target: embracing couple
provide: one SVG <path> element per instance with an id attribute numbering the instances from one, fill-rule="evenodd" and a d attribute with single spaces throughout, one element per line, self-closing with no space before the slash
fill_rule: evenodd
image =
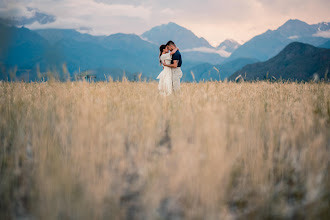
<path id="1" fill-rule="evenodd" d="M 172 94 L 172 91 L 177 92 L 180 90 L 180 80 L 182 77 L 182 73 L 181 69 L 182 61 L 181 55 L 178 49 L 173 41 L 169 41 L 166 45 L 161 45 L 160 48 L 160 57 L 159 55 L 160 62 L 163 66 L 163 71 L 158 75 L 157 79 L 159 79 L 159 83 L 158 88 L 162 95 L 168 95 Z"/>

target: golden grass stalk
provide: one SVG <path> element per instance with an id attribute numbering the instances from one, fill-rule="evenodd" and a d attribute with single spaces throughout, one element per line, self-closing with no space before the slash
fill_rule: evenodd
<path id="1" fill-rule="evenodd" d="M 109 83 L 66 82 L 62 83 L 54 81 L 35 83 L 0 82 L 0 219 L 31 218 L 40 219 L 219 219 L 239 219 L 292 218 L 329 219 L 328 204 L 329 187 L 330 85 L 325 83 L 311 84 L 256 82 L 232 83 L 182 83 L 181 93 L 165 98 L 157 94 L 157 83 L 113 82 Z"/>

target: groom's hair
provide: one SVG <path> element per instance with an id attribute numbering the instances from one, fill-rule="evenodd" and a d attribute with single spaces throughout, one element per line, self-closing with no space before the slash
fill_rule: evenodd
<path id="1" fill-rule="evenodd" d="M 170 40 L 170 41 L 167 42 L 166 46 L 172 45 L 176 46 L 174 42 Z"/>

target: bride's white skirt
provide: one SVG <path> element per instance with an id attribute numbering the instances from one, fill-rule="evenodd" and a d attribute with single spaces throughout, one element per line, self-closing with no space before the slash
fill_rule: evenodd
<path id="1" fill-rule="evenodd" d="M 158 90 L 159 88 L 160 93 L 166 95 L 170 95 L 172 92 L 172 72 L 171 68 L 167 67 L 165 67 L 161 73 L 157 76 L 157 79 L 159 79 Z"/>

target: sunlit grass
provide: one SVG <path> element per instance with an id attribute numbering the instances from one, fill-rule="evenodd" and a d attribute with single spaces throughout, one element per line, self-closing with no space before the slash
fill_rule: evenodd
<path id="1" fill-rule="evenodd" d="M 330 115 L 330 85 L 325 83 L 274 83 L 264 82 L 224 83 L 214 82 L 182 84 L 181 93 L 166 97 L 157 94 L 157 83 L 135 82 L 113 82 L 108 83 L 65 82 L 21 83 L 0 82 L 0 219 L 27 217 L 42 219 L 218 219 L 292 218 L 325 219 L 330 218 L 329 209 L 330 183 L 329 179 Z"/>

